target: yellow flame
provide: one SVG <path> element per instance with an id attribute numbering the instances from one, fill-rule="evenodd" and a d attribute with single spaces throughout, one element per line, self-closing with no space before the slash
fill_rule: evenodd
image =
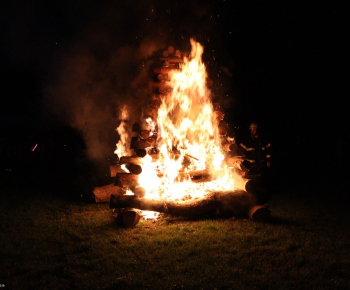
<path id="1" fill-rule="evenodd" d="M 161 99 L 161 105 L 158 111 L 158 132 L 159 158 L 157 162 L 152 162 L 151 157 L 144 158 L 143 165 L 143 170 L 139 177 L 139 184 L 146 189 L 146 198 L 178 199 L 199 198 L 214 190 L 234 190 L 234 176 L 224 161 L 224 155 L 221 146 L 221 141 L 218 129 L 218 121 L 213 112 L 213 106 L 211 102 L 211 94 L 206 85 L 206 70 L 201 58 L 203 53 L 203 47 L 197 42 L 191 39 L 192 50 L 189 58 L 185 58 L 181 71 L 170 72 L 169 77 L 172 90 Z M 197 170 L 207 169 L 214 181 L 198 183 L 192 182 L 188 173 Z"/>
<path id="2" fill-rule="evenodd" d="M 127 122 L 125 122 L 129 119 L 129 115 L 126 104 L 121 109 L 119 114 L 120 124 L 116 130 L 118 133 L 120 137 L 120 139 L 116 145 L 116 149 L 113 154 L 117 154 L 119 156 L 125 156 L 130 154 L 130 140 L 129 133 L 127 129 Z"/>
<path id="3" fill-rule="evenodd" d="M 168 76 L 171 88 L 170 92 L 162 97 L 157 120 L 147 116 L 143 121 L 147 126 L 151 136 L 157 131 L 157 145 L 160 153 L 156 156 L 147 154 L 142 160 L 142 172 L 138 178 L 138 184 L 146 190 L 145 197 L 149 199 L 182 200 L 201 198 L 213 191 L 233 190 L 237 188 L 244 189 L 246 181 L 228 167 L 224 160 L 224 149 L 221 144 L 221 137 L 218 129 L 219 121 L 214 112 L 211 100 L 211 93 L 206 84 L 207 75 L 205 66 L 202 61 L 203 47 L 197 42 L 191 39 L 192 50 L 189 58 L 185 58 L 180 71 L 172 71 Z M 130 155 L 130 138 L 127 128 L 128 113 L 126 105 L 121 109 L 120 116 L 121 123 L 117 129 L 120 137 L 115 153 L 121 156 Z M 191 180 L 191 175 L 201 170 L 205 174 L 210 175 L 210 181 L 195 182 Z M 154 218 L 157 214 L 151 213 L 149 216 Z M 134 194 L 128 189 L 126 194 Z"/>

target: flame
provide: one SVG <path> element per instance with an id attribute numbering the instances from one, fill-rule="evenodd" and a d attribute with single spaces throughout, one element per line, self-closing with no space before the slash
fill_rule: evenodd
<path id="1" fill-rule="evenodd" d="M 130 154 L 130 140 L 129 133 L 127 129 L 127 122 L 129 118 L 129 115 L 128 110 L 126 105 L 124 105 L 121 109 L 119 115 L 119 119 L 121 120 L 120 124 L 116 130 L 118 133 L 120 137 L 120 139 L 116 145 L 116 149 L 113 154 L 117 154 L 119 156 L 125 156 Z"/>
<path id="2" fill-rule="evenodd" d="M 144 158 L 142 166 L 143 170 L 139 177 L 139 185 L 146 189 L 146 197 L 173 200 L 180 200 L 202 197 L 214 190 L 234 190 L 234 181 L 239 176 L 235 176 L 224 162 L 224 155 L 218 130 L 218 121 L 213 111 L 213 106 L 211 102 L 211 93 L 206 84 L 207 75 L 205 66 L 202 61 L 203 47 L 197 42 L 191 39 L 192 50 L 189 58 L 185 58 L 181 70 L 169 73 L 171 91 L 161 99 L 161 105 L 159 109 L 157 122 L 158 128 L 158 145 L 160 153 L 157 162 L 153 162 L 149 155 Z M 198 170 L 205 170 L 213 177 L 214 181 L 197 183 L 191 181 L 189 173 Z M 147 121 L 153 124 L 151 120 Z"/>

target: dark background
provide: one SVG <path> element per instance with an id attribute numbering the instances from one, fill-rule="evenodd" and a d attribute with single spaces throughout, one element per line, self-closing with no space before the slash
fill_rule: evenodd
<path id="1" fill-rule="evenodd" d="M 35 172 L 61 178 L 69 176 L 77 182 L 83 171 L 112 158 L 117 138 L 115 130 L 118 122 L 118 107 L 125 102 L 137 107 L 147 91 L 147 71 L 154 53 L 171 45 L 182 50 L 190 50 L 189 38 L 193 37 L 204 46 L 204 59 L 210 78 L 214 80 L 213 95 L 223 97 L 227 121 L 243 135 L 252 121 L 257 121 L 265 134 L 269 136 L 273 147 L 272 169 L 277 179 L 284 183 L 294 184 L 300 181 L 311 183 L 347 179 L 346 172 L 349 156 L 347 148 L 349 142 L 346 99 L 349 93 L 344 81 L 349 76 L 346 60 L 349 51 L 348 33 L 346 26 L 347 8 L 335 1 L 324 4 L 311 2 L 301 4 L 290 1 L 262 2 L 240 1 L 121 1 L 39 1 L 15 1 L 1 1 L 0 93 L 1 165 L 2 174 L 7 176 L 9 170 L 30 176 Z M 35 156 L 28 153 L 36 143 Z"/>

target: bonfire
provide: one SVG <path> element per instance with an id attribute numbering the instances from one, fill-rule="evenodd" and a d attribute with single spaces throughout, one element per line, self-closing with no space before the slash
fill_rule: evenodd
<path id="1" fill-rule="evenodd" d="M 173 215 L 195 216 L 214 213 L 229 214 L 236 216 L 248 216 L 266 220 L 270 214 L 266 206 L 259 204 L 257 197 L 252 191 L 252 182 L 242 176 L 241 164 L 242 158 L 233 150 L 234 140 L 228 136 L 228 130 L 220 104 L 213 103 L 205 66 L 202 60 L 203 46 L 191 38 L 191 54 L 185 54 L 171 47 L 163 52 L 163 66 L 154 70 L 158 80 L 155 84 L 158 92 L 150 97 L 149 104 L 143 111 L 139 123 L 135 123 L 130 131 L 129 124 L 129 107 L 123 106 L 120 113 L 121 122 L 117 129 L 120 138 L 115 153 L 118 157 L 118 164 L 111 165 L 111 176 L 115 177 L 115 184 L 94 190 L 97 199 L 104 195 L 104 199 L 108 199 L 111 208 L 117 208 L 119 215 L 125 215 L 131 226 L 136 224 L 140 216 L 147 217 L 150 209 L 152 218 L 158 218 L 156 212 L 166 212 Z"/>

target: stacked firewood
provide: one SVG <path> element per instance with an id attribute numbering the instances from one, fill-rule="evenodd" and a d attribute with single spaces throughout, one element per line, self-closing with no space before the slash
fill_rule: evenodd
<path id="1" fill-rule="evenodd" d="M 167 96 L 171 91 L 169 72 L 180 70 L 183 63 L 188 54 L 169 46 L 166 50 L 162 50 L 162 55 L 158 60 L 158 66 L 154 68 L 154 93 L 150 98 L 148 103 L 144 108 L 139 123 L 134 123 L 132 127 L 133 135 L 130 142 L 131 156 L 118 156 L 118 163 L 110 165 L 110 176 L 114 179 L 114 183 L 94 188 L 95 202 L 109 202 L 111 208 L 115 209 L 116 214 L 126 227 L 134 227 L 140 219 L 140 210 L 153 210 L 161 212 L 167 211 L 174 215 L 196 215 L 221 211 L 230 213 L 235 216 L 245 215 L 256 220 L 266 220 L 270 213 L 261 201 L 257 201 L 256 194 L 252 192 L 250 184 L 250 190 L 239 190 L 223 193 L 218 192 L 211 194 L 208 198 L 191 203 L 182 203 L 154 201 L 145 198 L 145 189 L 139 185 L 138 178 L 142 171 L 142 158 L 149 154 L 154 162 L 158 159 L 159 153 L 157 141 L 158 137 L 158 128 L 157 124 L 158 110 L 161 105 L 161 99 Z M 230 138 L 230 129 L 228 124 L 224 119 L 225 114 L 222 106 L 219 101 L 213 102 L 214 113 L 217 120 L 219 133 L 226 156 L 226 163 L 237 170 L 241 170 L 240 165 L 241 156 L 233 138 Z M 193 182 L 202 182 L 210 179 L 208 171 L 203 170 L 189 174 Z M 212 80 L 207 80 L 208 87 L 213 84 Z M 130 190 L 134 195 L 127 194 Z M 186 158 L 195 158 L 191 155 Z M 231 202 L 232 206 L 226 206 Z"/>

